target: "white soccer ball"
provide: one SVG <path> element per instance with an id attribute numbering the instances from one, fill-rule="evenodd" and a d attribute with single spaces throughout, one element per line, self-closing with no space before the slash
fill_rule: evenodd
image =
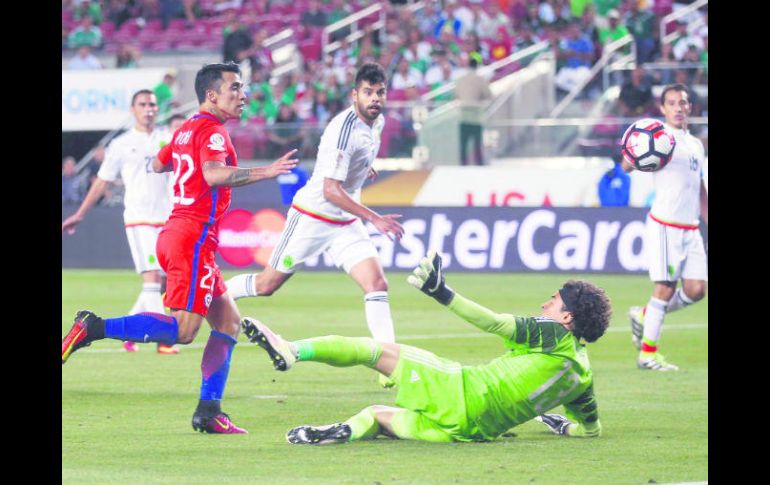
<path id="1" fill-rule="evenodd" d="M 676 143 L 674 137 L 666 128 L 664 124 L 657 120 L 649 118 L 637 120 L 627 128 L 621 140 L 621 152 L 625 160 L 629 162 L 635 169 L 645 172 L 654 172 L 662 169 L 668 164 L 672 157 Z"/>

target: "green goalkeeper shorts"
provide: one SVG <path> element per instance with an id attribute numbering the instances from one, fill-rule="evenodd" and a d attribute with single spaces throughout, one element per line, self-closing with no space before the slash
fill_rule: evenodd
<path id="1" fill-rule="evenodd" d="M 406 345 L 401 345 L 400 356 L 391 378 L 396 384 L 398 391 L 395 401 L 396 405 L 418 413 L 428 419 L 419 421 L 419 426 L 430 428 L 432 423 L 441 430 L 451 435 L 453 439 L 460 441 L 478 441 L 483 439 L 473 423 L 468 423 L 465 403 L 462 367 L 459 363 L 443 358 L 422 349 Z"/>

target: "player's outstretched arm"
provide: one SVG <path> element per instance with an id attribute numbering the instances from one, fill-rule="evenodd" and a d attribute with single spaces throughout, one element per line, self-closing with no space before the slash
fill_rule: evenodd
<path id="1" fill-rule="evenodd" d="M 298 150 L 293 149 L 271 164 L 265 167 L 242 168 L 226 166 L 223 162 L 217 161 L 206 161 L 202 163 L 203 173 L 204 178 L 209 186 L 222 186 L 237 187 L 276 177 L 279 175 L 288 173 L 298 164 L 298 159 L 292 157 Z"/>
<path id="2" fill-rule="evenodd" d="M 80 223 L 84 218 L 86 214 L 90 209 L 104 194 L 109 184 L 107 181 L 102 179 L 97 176 L 91 186 L 86 196 L 77 211 L 62 222 L 62 233 L 74 234 L 76 225 Z"/>
<path id="3" fill-rule="evenodd" d="M 401 214 L 392 214 L 380 215 L 366 206 L 355 201 L 344 189 L 340 180 L 325 178 L 324 183 L 323 192 L 325 199 L 341 209 L 354 215 L 365 221 L 371 222 L 380 233 L 385 235 L 390 238 L 398 240 L 403 236 L 404 230 L 402 226 L 396 219 L 400 218 Z"/>
<path id="4" fill-rule="evenodd" d="M 446 285 L 441 256 L 431 249 L 426 257 L 421 259 L 420 264 L 407 279 L 407 282 L 429 296 L 433 297 L 440 303 L 447 306 L 451 311 L 483 331 L 495 334 L 509 340 L 515 332 L 516 324 L 515 316 L 508 314 L 499 314 L 462 296 Z"/>

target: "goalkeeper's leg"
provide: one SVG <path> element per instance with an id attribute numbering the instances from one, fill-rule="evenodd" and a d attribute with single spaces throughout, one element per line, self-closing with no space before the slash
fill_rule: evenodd
<path id="1" fill-rule="evenodd" d="M 276 368 L 280 370 L 288 370 L 295 362 L 306 361 L 315 361 L 338 367 L 346 367 L 362 365 L 372 368 L 387 376 L 392 375 L 400 356 L 400 345 L 391 343 L 379 342 L 367 337 L 324 336 L 288 342 L 275 333 L 262 323 L 250 318 L 244 317 L 241 322 L 242 329 L 251 342 L 256 343 L 265 349 L 274 361 L 277 355 L 282 364 Z"/>
<path id="2" fill-rule="evenodd" d="M 419 413 L 403 408 L 379 405 L 375 405 L 364 409 L 360 413 L 345 422 L 351 427 L 352 432 L 350 440 L 356 440 L 373 439 L 380 434 L 396 438 L 434 442 L 450 442 L 454 439 L 445 431 L 439 427 L 436 423 Z"/>
<path id="3" fill-rule="evenodd" d="M 297 361 L 310 361 L 321 362 L 338 367 L 346 367 L 358 365 L 363 365 L 374 369 L 387 376 L 391 375 L 394 371 L 400 355 L 400 344 L 381 342 L 365 337 L 324 336 L 291 342 L 296 347 Z"/>

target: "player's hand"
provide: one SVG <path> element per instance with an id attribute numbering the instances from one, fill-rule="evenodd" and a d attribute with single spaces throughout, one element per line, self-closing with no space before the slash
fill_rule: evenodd
<path id="1" fill-rule="evenodd" d="M 399 214 L 391 214 L 387 215 L 379 216 L 371 221 L 375 227 L 380 233 L 385 235 L 392 240 L 400 240 L 404 233 L 404 227 L 395 220 L 403 216 Z"/>
<path id="2" fill-rule="evenodd" d="M 432 250 L 428 252 L 427 256 L 422 258 L 418 267 L 414 269 L 412 274 L 408 276 L 407 282 L 429 296 L 433 297 L 440 303 L 444 305 L 448 305 L 454 297 L 454 291 L 445 284 L 445 280 L 442 268 L 442 261 L 440 256 L 436 251 Z"/>
<path id="3" fill-rule="evenodd" d="M 297 165 L 298 159 L 291 157 L 297 153 L 297 149 L 293 149 L 285 154 L 280 158 L 268 166 L 266 172 L 269 178 L 273 178 L 283 174 L 289 173 Z"/>
<path id="4" fill-rule="evenodd" d="M 555 434 L 563 436 L 568 435 L 568 428 L 572 423 L 564 416 L 557 414 L 544 414 L 533 418 L 536 420 L 544 424 Z"/>
<path id="5" fill-rule="evenodd" d="M 378 172 L 372 167 L 370 167 L 367 177 L 370 181 L 375 181 L 378 176 Z"/>
<path id="6" fill-rule="evenodd" d="M 75 226 L 81 222 L 83 218 L 76 213 L 72 215 L 66 219 L 62 222 L 62 233 L 67 232 L 67 234 L 71 235 L 75 233 Z"/>

